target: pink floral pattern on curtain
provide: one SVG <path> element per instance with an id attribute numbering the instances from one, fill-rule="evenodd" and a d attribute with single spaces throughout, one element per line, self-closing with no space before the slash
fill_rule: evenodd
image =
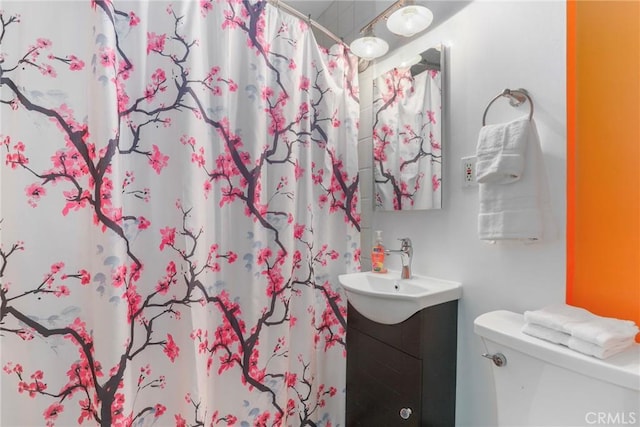
<path id="1" fill-rule="evenodd" d="M 374 120 L 373 132 L 374 162 L 375 205 L 377 209 L 392 210 L 441 209 L 441 191 L 442 135 L 441 131 L 442 105 L 441 72 L 437 70 L 428 70 L 413 76 L 410 68 L 395 68 L 374 79 L 374 100 L 373 104 Z"/>
<path id="2" fill-rule="evenodd" d="M 359 213 L 357 160 L 358 94 L 356 62 L 340 45 L 328 51 L 317 46 L 307 25 L 265 3 L 244 1 L 94 1 L 88 2 L 3 2 L 0 18 L 0 136 L 2 155 L 0 170 L 0 383 L 0 425 L 203 426 L 344 426 L 346 301 L 336 275 L 359 268 Z"/>

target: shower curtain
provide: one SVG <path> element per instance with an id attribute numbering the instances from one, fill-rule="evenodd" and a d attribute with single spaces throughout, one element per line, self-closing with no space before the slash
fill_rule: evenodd
<path id="1" fill-rule="evenodd" d="M 442 106 L 441 72 L 437 70 L 428 70 L 414 76 L 410 67 L 393 69 L 374 79 L 374 99 L 373 103 L 374 119 L 373 133 L 374 157 L 375 205 L 377 209 L 390 210 L 441 209 L 441 178 L 442 142 L 441 128 Z"/>
<path id="2" fill-rule="evenodd" d="M 306 24 L 265 3 L 244 1 L 0 1 L 0 26 L 0 217 L 0 426 L 344 426 L 346 300 L 337 283 L 337 274 L 359 269 L 359 215 L 357 162 L 358 92 L 356 63 L 343 47 L 319 48 Z"/>

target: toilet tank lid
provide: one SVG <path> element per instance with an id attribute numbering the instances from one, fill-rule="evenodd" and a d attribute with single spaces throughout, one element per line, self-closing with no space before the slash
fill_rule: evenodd
<path id="1" fill-rule="evenodd" d="M 525 322 L 522 314 L 512 312 L 504 310 L 499 310 L 486 313 L 477 317 L 474 322 L 474 331 L 477 335 L 547 362 L 579 373 L 640 392 L 640 344 L 634 343 L 630 349 L 603 360 L 574 351 L 567 347 L 524 334 L 520 331 Z"/>

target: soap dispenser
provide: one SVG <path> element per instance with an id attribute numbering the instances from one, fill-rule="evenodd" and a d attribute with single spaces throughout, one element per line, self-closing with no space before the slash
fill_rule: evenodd
<path id="1" fill-rule="evenodd" d="M 385 258 L 385 249 L 382 240 L 382 233 L 381 229 L 376 231 L 377 236 L 376 238 L 376 242 L 373 247 L 371 253 L 372 271 L 376 273 L 386 273 L 387 270 L 384 264 Z"/>

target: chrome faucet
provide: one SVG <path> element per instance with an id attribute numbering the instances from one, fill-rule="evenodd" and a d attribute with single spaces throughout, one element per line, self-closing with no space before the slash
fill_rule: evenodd
<path id="1" fill-rule="evenodd" d="M 385 255 L 394 254 L 399 254 L 401 257 L 402 266 L 401 279 L 407 279 L 411 278 L 411 264 L 413 252 L 412 245 L 410 238 L 400 238 L 401 244 L 401 248 L 398 250 L 385 250 Z"/>

